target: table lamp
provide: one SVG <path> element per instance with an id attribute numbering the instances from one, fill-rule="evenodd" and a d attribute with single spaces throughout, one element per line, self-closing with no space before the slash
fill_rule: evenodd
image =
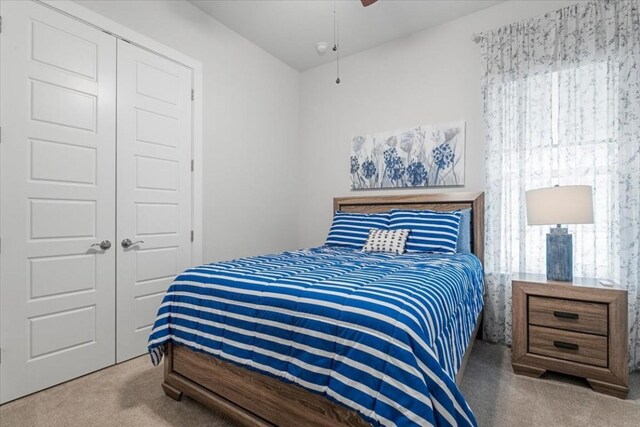
<path id="1" fill-rule="evenodd" d="M 556 228 L 551 228 L 546 237 L 546 272 L 548 280 L 569 282 L 573 280 L 572 235 L 560 224 L 593 224 L 593 210 L 592 187 L 585 185 L 574 185 L 570 186 L 559 186 L 530 190 L 526 192 L 527 225 L 540 225 L 557 224 Z"/>

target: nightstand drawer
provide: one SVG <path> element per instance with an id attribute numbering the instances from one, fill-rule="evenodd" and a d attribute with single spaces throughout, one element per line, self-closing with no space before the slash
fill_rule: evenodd
<path id="1" fill-rule="evenodd" d="M 608 335 L 608 312 L 606 304 L 576 301 L 563 299 L 543 297 L 530 296 L 528 304 L 528 323 L 535 325 L 596 334 L 605 336 Z"/>
<path id="2" fill-rule="evenodd" d="M 529 325 L 529 352 L 565 360 L 573 361 L 586 364 L 603 367 L 608 367 L 608 362 L 607 357 L 608 347 L 607 338 L 602 336 Z"/>

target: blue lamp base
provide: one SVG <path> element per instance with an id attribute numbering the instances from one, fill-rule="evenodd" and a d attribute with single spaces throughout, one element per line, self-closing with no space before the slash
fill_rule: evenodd
<path id="1" fill-rule="evenodd" d="M 563 228 L 559 226 L 551 229 L 547 235 L 546 244 L 546 256 L 547 280 L 569 282 L 573 280 L 572 244 L 572 237 L 568 232 L 567 228 Z"/>

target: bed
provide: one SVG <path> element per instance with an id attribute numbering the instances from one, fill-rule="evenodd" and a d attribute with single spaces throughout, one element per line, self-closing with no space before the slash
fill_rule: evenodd
<path id="1" fill-rule="evenodd" d="M 150 353 L 155 364 L 164 356 L 164 392 L 177 401 L 184 394 L 224 414 L 237 424 L 247 426 L 334 426 L 405 425 L 475 425 L 475 420 L 458 389 L 472 346 L 481 324 L 483 290 L 474 289 L 472 302 L 455 305 L 460 313 L 459 327 L 443 321 L 445 333 L 410 310 L 399 310 L 414 320 L 416 327 L 406 328 L 401 321 L 393 330 L 385 331 L 386 324 L 353 326 L 358 322 L 342 315 L 351 309 L 345 307 L 342 294 L 336 295 L 334 287 L 356 282 L 364 271 L 380 280 L 379 286 L 384 288 L 385 280 L 409 286 L 420 280 L 423 287 L 445 274 L 462 275 L 464 270 L 479 272 L 481 285 L 483 250 L 483 193 L 456 192 L 421 195 L 334 198 L 334 211 L 366 213 L 386 212 L 392 209 L 408 209 L 447 211 L 471 208 L 471 256 L 411 255 L 396 257 L 386 254 L 364 254 L 342 248 L 322 247 L 195 267 L 179 276 L 167 293 L 150 338 Z M 286 319 L 265 317 L 255 322 L 255 336 L 237 335 L 239 325 L 234 321 L 250 322 L 252 313 L 264 306 L 264 311 L 303 320 L 284 335 L 270 341 L 287 342 L 287 357 L 272 353 L 278 349 L 264 347 L 261 341 L 270 326 L 286 323 Z M 279 295 L 273 301 L 260 279 L 276 280 L 286 297 Z M 334 343 L 336 354 L 324 354 L 326 340 L 324 327 L 341 336 Z M 251 305 L 253 311 L 229 315 L 220 308 L 235 310 L 235 300 Z M 402 373 L 396 374 L 395 365 L 385 360 L 384 351 L 395 352 L 391 360 L 402 360 Z M 465 292 L 456 287 L 442 299 L 445 306 Z M 306 304 L 307 291 L 323 299 L 321 312 L 316 304 Z M 368 304 L 369 296 L 355 291 L 348 296 L 359 304 Z M 426 355 L 405 361 L 404 352 L 408 346 L 418 353 L 426 351 Z M 393 299 L 409 297 L 386 294 L 387 301 L 375 307 L 396 306 Z M 413 369 L 422 374 L 426 385 L 415 381 L 416 375 L 405 375 Z M 213 299 L 217 305 L 211 309 L 201 306 L 206 299 Z M 213 331 L 231 341 L 226 342 L 206 333 Z M 447 340 L 461 348 L 447 352 Z M 350 381 L 355 371 L 360 382 L 354 386 Z M 296 286 L 307 281 L 310 288 L 301 290 Z M 254 287 L 259 287 L 259 300 L 253 299 Z M 415 345 L 416 340 L 422 342 L 422 333 L 429 345 Z M 268 332 L 274 336 L 283 331 L 274 327 Z M 378 392 L 373 402 L 368 401 L 376 387 Z M 382 376 L 374 365 L 382 362 Z M 363 355 L 371 358 L 369 371 Z M 421 399 L 420 386 L 429 398 Z M 383 350 L 385 339 L 393 344 Z M 344 319 L 351 328 L 342 329 Z M 422 274 L 424 269 L 431 269 L 434 273 Z M 366 305 L 353 310 L 370 310 Z M 211 329 L 199 329 L 205 322 Z M 328 320 L 336 315 L 335 326 Z M 290 282 L 293 270 L 296 281 Z"/>

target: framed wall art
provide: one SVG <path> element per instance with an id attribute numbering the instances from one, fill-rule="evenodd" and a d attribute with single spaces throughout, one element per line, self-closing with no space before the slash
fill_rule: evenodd
<path id="1" fill-rule="evenodd" d="M 465 121 L 444 124 L 420 126 L 404 130 L 357 136 L 352 139 L 350 166 L 352 189 L 357 190 L 363 189 L 456 186 L 464 186 L 465 160 Z"/>

